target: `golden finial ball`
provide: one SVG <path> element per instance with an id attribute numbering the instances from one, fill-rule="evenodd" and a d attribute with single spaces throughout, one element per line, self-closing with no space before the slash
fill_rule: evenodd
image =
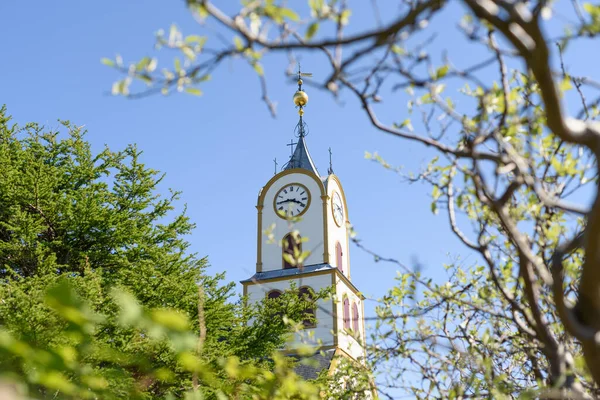
<path id="1" fill-rule="evenodd" d="M 308 95 L 303 91 L 298 91 L 293 95 L 293 100 L 295 105 L 301 107 L 306 105 L 308 101 Z"/>

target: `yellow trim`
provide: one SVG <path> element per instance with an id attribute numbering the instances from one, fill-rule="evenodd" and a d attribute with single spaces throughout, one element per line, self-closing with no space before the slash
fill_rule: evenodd
<path id="1" fill-rule="evenodd" d="M 328 176 L 328 180 L 332 179 L 335 180 L 341 193 L 341 195 L 344 205 L 345 214 L 346 218 L 346 222 L 349 222 L 348 209 L 345 194 L 343 188 L 339 179 L 335 174 L 332 174 Z"/>
<path id="2" fill-rule="evenodd" d="M 283 177 L 294 173 L 306 175 L 311 178 L 316 182 L 322 196 L 326 196 L 325 186 L 324 185 L 320 178 L 310 171 L 300 168 L 295 168 L 293 169 L 285 170 L 277 174 L 270 179 L 264 187 L 260 190 L 256 206 L 259 211 L 258 241 L 257 254 L 258 259 L 257 264 L 257 272 L 262 272 L 262 226 L 262 209 L 264 206 L 264 200 L 268 191 L 274 183 Z M 323 224 L 325 233 L 324 240 L 324 244 L 327 245 L 327 237 L 326 233 L 327 223 L 326 214 L 323 214 L 324 220 Z M 328 264 L 328 256 L 326 260 L 324 256 L 324 262 Z"/>
<path id="3" fill-rule="evenodd" d="M 339 363 L 340 352 L 340 348 L 336 348 L 336 350 L 333 355 L 332 360 L 329 367 L 328 374 L 330 376 L 334 374 L 336 368 Z"/>
<path id="4" fill-rule="evenodd" d="M 349 353 L 341 347 L 338 348 L 339 352 L 343 354 L 336 354 L 339 356 L 339 355 L 346 356 L 346 357 L 352 359 L 350 360 L 356 361 L 356 359 Z"/>
<path id="5" fill-rule="evenodd" d="M 283 177 L 287 175 L 296 173 L 306 175 L 312 178 L 317 184 L 321 192 L 321 196 L 325 195 L 325 188 L 323 182 L 313 173 L 307 170 L 300 168 L 295 168 L 293 169 L 285 170 L 272 177 L 262 189 L 259 194 L 257 206 L 263 206 L 266 194 L 272 185 L 278 180 Z"/>
<path id="6" fill-rule="evenodd" d="M 333 189 L 331 199 L 332 197 L 331 206 L 332 217 L 334 221 L 334 222 L 338 227 L 342 227 L 342 225 L 344 222 L 344 218 L 345 212 L 343 208 L 342 212 L 342 220 L 340 224 L 339 225 L 335 217 L 334 206 L 335 201 L 335 197 L 336 193 L 341 199 L 341 195 L 334 190 Z"/>
<path id="7" fill-rule="evenodd" d="M 363 338 L 362 341 L 363 345 L 363 349 L 364 357 L 366 358 L 367 355 L 366 350 L 366 332 L 365 321 L 364 304 L 364 300 L 360 300 L 362 311 L 361 317 L 362 323 Z"/>
<path id="8" fill-rule="evenodd" d="M 323 262 L 328 264 L 330 261 L 328 243 L 329 236 L 328 233 L 328 228 L 327 205 L 327 201 L 330 199 L 328 195 L 321 196 L 323 207 L 323 241 L 324 245 Z"/>
<path id="9" fill-rule="evenodd" d="M 280 212 L 277 208 L 276 199 L 277 201 L 278 196 L 283 190 L 289 186 L 297 186 L 302 187 L 307 194 L 308 199 L 305 207 L 299 214 L 291 216 L 293 218 L 298 217 L 302 215 L 309 209 L 312 197 L 310 192 L 308 188 L 304 185 L 296 182 L 297 183 L 290 183 L 285 185 L 278 190 L 275 194 L 273 201 L 273 206 L 275 214 L 279 217 L 286 220 L 291 219 L 287 215 Z"/>
<path id="10" fill-rule="evenodd" d="M 350 289 L 350 290 L 362 300 L 366 299 L 365 298 L 359 290 L 355 287 L 354 286 L 349 279 L 336 268 L 335 269 L 336 272 L 344 282 Z"/>
<path id="11" fill-rule="evenodd" d="M 263 206 L 256 205 L 258 211 L 257 232 L 257 255 L 256 272 L 262 272 L 262 214 Z"/>
<path id="12" fill-rule="evenodd" d="M 340 347 L 338 347 L 334 353 L 332 361 L 329 368 L 328 375 L 333 375 L 334 371 L 339 363 L 340 358 L 343 357 L 349 359 L 354 362 L 358 361 L 351 355 Z"/>
<path id="13" fill-rule="evenodd" d="M 338 344 L 338 322 L 337 297 L 337 286 L 335 277 L 335 273 L 331 273 L 331 284 L 333 289 L 332 298 L 332 308 L 333 330 L 333 342 L 336 347 Z"/>
<path id="14" fill-rule="evenodd" d="M 343 202 L 344 208 L 345 222 L 343 228 L 347 229 L 346 230 L 346 264 L 346 272 L 348 279 L 351 279 L 351 268 L 349 247 L 349 243 L 348 226 L 350 224 L 349 217 L 349 213 L 345 193 L 343 188 L 339 179 L 335 174 L 330 174 L 327 179 L 327 188 L 329 188 L 329 180 L 334 180 L 337 184 Z"/>

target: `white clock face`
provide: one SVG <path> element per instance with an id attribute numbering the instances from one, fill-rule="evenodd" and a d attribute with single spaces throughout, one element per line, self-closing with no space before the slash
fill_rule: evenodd
<path id="1" fill-rule="evenodd" d="M 302 215 L 308 208 L 310 204 L 310 193 L 305 186 L 297 183 L 291 183 L 281 188 L 275 196 L 274 203 L 274 207 L 277 214 L 283 218 L 290 217 L 296 217 Z"/>
<path id="2" fill-rule="evenodd" d="M 337 225 L 341 227 L 343 222 L 344 212 L 342 203 L 340 195 L 336 192 L 333 193 L 332 206 L 332 212 L 334 220 Z"/>

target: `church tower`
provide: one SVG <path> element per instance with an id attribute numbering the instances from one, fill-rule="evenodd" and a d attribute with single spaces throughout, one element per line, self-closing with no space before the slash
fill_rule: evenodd
<path id="1" fill-rule="evenodd" d="M 327 176 L 320 175 L 311 157 L 306 143 L 307 127 L 303 120 L 304 110 L 308 97 L 302 88 L 302 76 L 306 75 L 298 71 L 298 90 L 294 96 L 294 103 L 299 109 L 299 121 L 295 130 L 297 142 L 289 161 L 260 190 L 257 202 L 257 248 L 256 273 L 248 279 L 241 282 L 250 302 L 258 302 L 265 298 L 276 298 L 294 283 L 301 293 L 307 293 L 309 288 L 316 291 L 332 286 L 334 293 L 333 298 L 319 301 L 315 309 L 316 325 L 306 323 L 303 331 L 287 351 L 294 353 L 294 347 L 307 340 L 325 352 L 327 360 L 321 360 L 322 368 L 328 368 L 334 355 L 342 355 L 357 360 L 365 356 L 363 344 L 365 337 L 363 296 L 352 282 L 349 249 L 349 238 L 347 228 L 349 222 L 347 202 L 341 182 L 329 167 Z M 301 252 L 307 257 L 296 262 Z"/>

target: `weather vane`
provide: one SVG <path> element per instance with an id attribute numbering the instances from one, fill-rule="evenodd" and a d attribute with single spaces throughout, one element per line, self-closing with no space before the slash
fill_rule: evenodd
<path id="1" fill-rule="evenodd" d="M 298 71 L 293 75 L 297 74 L 297 78 L 298 90 L 294 93 L 293 99 L 295 106 L 299 108 L 298 112 L 300 117 L 299 123 L 297 127 L 298 133 L 296 134 L 300 137 L 305 137 L 308 133 L 305 128 L 305 125 L 303 121 L 304 109 L 308 101 L 308 95 L 304 91 L 302 87 L 303 82 L 302 77 L 312 77 L 312 73 L 301 72 L 300 63 L 298 63 Z"/>

